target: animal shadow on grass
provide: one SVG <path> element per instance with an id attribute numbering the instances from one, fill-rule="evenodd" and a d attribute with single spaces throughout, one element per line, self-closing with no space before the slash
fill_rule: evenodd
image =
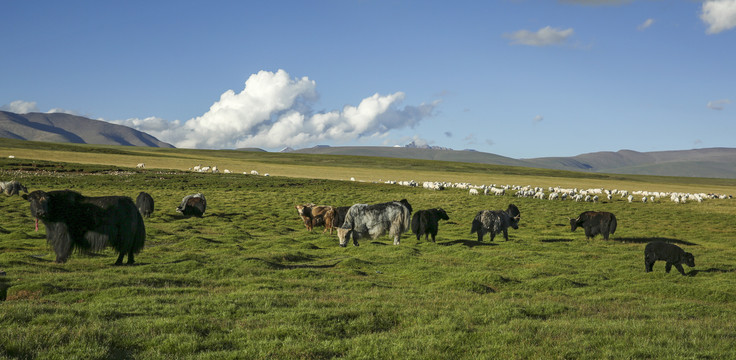
<path id="1" fill-rule="evenodd" d="M 634 243 L 645 244 L 654 241 L 660 241 L 673 244 L 686 245 L 698 245 L 698 244 L 682 240 L 670 238 L 658 237 L 642 237 L 620 238 L 616 237 L 611 240 L 626 243 Z"/>
<path id="2" fill-rule="evenodd" d="M 463 245 L 469 248 L 472 248 L 478 246 L 497 246 L 497 244 L 489 242 L 480 242 L 476 240 L 464 240 L 460 239 L 462 240 L 455 240 L 443 242 L 437 242 L 438 245 L 447 246 L 457 245 L 458 244 Z"/>
<path id="3" fill-rule="evenodd" d="M 548 243 L 565 242 L 573 242 L 573 240 L 571 239 L 542 239 L 541 242 Z"/>
<path id="4" fill-rule="evenodd" d="M 338 261 L 333 264 L 317 265 L 302 264 L 286 265 L 254 257 L 249 258 L 245 258 L 244 260 L 255 260 L 260 261 L 275 269 L 282 270 L 286 269 L 286 270 L 302 268 L 314 269 L 333 268 L 343 260 Z"/>
<path id="5" fill-rule="evenodd" d="M 736 269 L 726 269 L 712 268 L 708 268 L 710 269 L 702 270 L 692 270 L 686 274 L 688 275 L 686 276 L 695 276 L 699 273 L 701 272 L 706 273 L 732 273 L 736 272 Z"/>

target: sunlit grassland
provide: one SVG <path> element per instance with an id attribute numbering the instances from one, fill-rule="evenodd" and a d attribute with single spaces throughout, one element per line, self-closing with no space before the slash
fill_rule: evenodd
<path id="1" fill-rule="evenodd" d="M 74 254 L 66 264 L 55 264 L 42 229 L 35 233 L 27 202 L 20 198 L 0 196 L 0 268 L 8 274 L 0 279 L 0 358 L 162 358 L 590 358 L 735 358 L 736 333 L 736 200 L 713 200 L 676 205 L 666 200 L 652 204 L 630 203 L 618 198 L 597 204 L 487 196 L 469 196 L 465 190 L 437 191 L 366 182 L 336 181 L 329 178 L 386 179 L 464 181 L 481 184 L 500 183 L 656 190 L 711 191 L 736 194 L 733 180 L 665 178 L 570 173 L 469 164 L 346 158 L 325 159 L 277 154 L 124 148 L 88 147 L 68 146 L 63 164 L 32 160 L 45 158 L 42 149 L 0 149 L 0 156 L 11 150 L 17 159 L 0 159 L 0 180 L 18 179 L 32 190 L 73 189 L 87 195 L 136 195 L 141 190 L 153 194 L 157 209 L 146 222 L 148 240 L 136 266 L 115 267 L 111 249 L 96 255 Z M 437 243 L 419 241 L 409 232 L 397 247 L 386 237 L 362 240 L 359 247 L 340 248 L 334 235 L 306 231 L 293 206 L 305 202 L 334 205 L 380 202 L 408 198 L 415 210 L 442 206 L 451 218 L 441 223 Z M 510 231 L 510 241 L 480 242 L 469 232 L 471 220 L 479 209 L 501 209 L 513 202 L 523 212 L 520 229 Z M 653 273 L 644 273 L 643 248 L 653 238 L 674 242 L 695 255 L 696 268 L 685 268 L 691 276 L 664 273 L 664 263 L 656 262 Z M 586 240 L 582 231 L 570 233 L 568 219 L 589 208 L 614 212 L 620 223 L 613 240 Z M 181 161 L 185 169 L 199 163 L 248 171 L 272 172 L 270 177 L 235 174 L 200 174 L 153 170 L 133 171 L 134 164 L 145 161 L 147 168 L 165 169 L 168 161 Z M 173 211 L 183 196 L 196 192 L 206 193 L 209 210 L 202 219 L 181 217 Z M 56 173 L 17 172 L 29 164 Z M 306 175 L 279 176 L 295 171 Z M 125 150 L 141 154 L 114 154 Z"/>

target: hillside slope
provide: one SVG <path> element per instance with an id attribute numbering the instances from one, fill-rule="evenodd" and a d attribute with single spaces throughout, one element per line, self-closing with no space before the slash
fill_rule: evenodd
<path id="1" fill-rule="evenodd" d="M 615 152 L 602 152 L 588 153 L 570 157 L 550 157 L 523 159 L 516 159 L 489 153 L 467 150 L 462 151 L 397 147 L 337 147 L 320 146 L 290 151 L 295 153 L 364 156 L 448 161 L 529 167 L 562 170 L 605 173 L 675 176 L 723 178 L 736 178 L 736 148 L 712 148 L 674 151 L 640 152 L 629 150 L 622 150 Z"/>
<path id="2" fill-rule="evenodd" d="M 38 113 L 18 114 L 10 112 L 0 111 L 0 137 L 13 139 L 52 142 L 61 142 L 110 145 L 143 146 L 152 147 L 165 147 L 170 148 L 174 145 L 163 142 L 148 134 L 125 126 L 113 124 L 103 121 L 62 113 Z"/>

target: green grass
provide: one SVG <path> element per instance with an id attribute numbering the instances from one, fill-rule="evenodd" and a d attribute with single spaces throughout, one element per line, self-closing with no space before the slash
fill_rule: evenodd
<path id="1" fill-rule="evenodd" d="M 432 191 L 391 185 L 318 179 L 320 170 L 334 175 L 335 168 L 352 173 L 393 171 L 406 180 L 418 171 L 441 178 L 454 168 L 455 176 L 482 179 L 483 174 L 507 171 L 485 165 L 417 162 L 419 170 L 383 169 L 380 164 L 339 157 L 331 167 L 314 157 L 304 166 L 304 158 L 236 152 L 205 152 L 114 147 L 107 153 L 71 145 L 73 163 L 47 162 L 30 156 L 0 160 L 0 180 L 18 179 L 32 190 L 73 189 L 87 195 L 135 195 L 143 190 L 153 194 L 157 209 L 146 222 L 148 241 L 135 266 L 112 267 L 116 257 L 110 249 L 94 255 L 74 254 L 66 264 L 53 264 L 54 255 L 45 242 L 44 228 L 35 233 L 27 202 L 18 197 L 0 196 L 0 268 L 7 273 L 0 280 L 0 358 L 97 359 L 141 359 L 344 358 L 355 359 L 496 358 L 511 359 L 542 358 L 597 359 L 644 358 L 727 359 L 736 357 L 736 249 L 736 200 L 715 200 L 677 205 L 664 201 L 654 204 L 630 203 L 620 200 L 595 204 L 502 197 L 468 196 L 465 190 Z M 443 206 L 451 219 L 441 222 L 437 243 L 418 242 L 412 234 L 404 235 L 398 247 L 387 237 L 362 241 L 359 247 L 340 248 L 334 235 L 306 231 L 293 206 L 305 202 L 334 205 L 380 202 L 408 198 L 415 210 Z M 666 178 L 554 173 L 529 169 L 511 169 L 520 175 L 506 174 L 510 182 L 537 185 L 552 178 L 571 184 L 633 185 L 651 189 L 696 187 L 734 193 L 734 183 L 727 180 Z M 115 151 L 139 152 L 146 163 L 182 158 L 193 166 L 195 159 L 217 159 L 215 163 L 271 166 L 276 174 L 312 168 L 315 172 L 303 177 L 196 174 L 157 170 L 136 171 L 116 164 Z M 479 209 L 503 209 L 512 201 L 522 212 L 521 228 L 510 231 L 510 241 L 480 242 L 469 232 L 471 220 Z M 671 240 L 695 255 L 696 268 L 685 268 L 691 276 L 664 273 L 664 263 L 656 262 L 653 273 L 644 273 L 643 248 L 652 239 Z M 612 240 L 586 240 L 582 230 L 570 232 L 567 218 L 591 208 L 615 212 L 620 226 Z M 199 191 L 206 194 L 209 208 L 203 218 L 183 218 L 173 211 L 183 196 Z M 25 154 L 45 154 L 42 147 Z"/>

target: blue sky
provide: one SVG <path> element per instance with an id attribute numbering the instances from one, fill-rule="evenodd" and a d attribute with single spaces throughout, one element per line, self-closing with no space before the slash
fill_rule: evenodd
<path id="1" fill-rule="evenodd" d="M 15 112 L 66 112 L 132 126 L 181 147 L 212 148 L 258 147 L 274 151 L 286 146 L 297 148 L 319 145 L 403 145 L 411 141 L 460 149 L 470 148 L 517 158 L 576 155 L 580 153 L 626 149 L 649 151 L 736 146 L 736 0 L 696 1 L 685 0 L 599 1 L 336 1 L 1 1 L 0 44 L 0 107 Z"/>

